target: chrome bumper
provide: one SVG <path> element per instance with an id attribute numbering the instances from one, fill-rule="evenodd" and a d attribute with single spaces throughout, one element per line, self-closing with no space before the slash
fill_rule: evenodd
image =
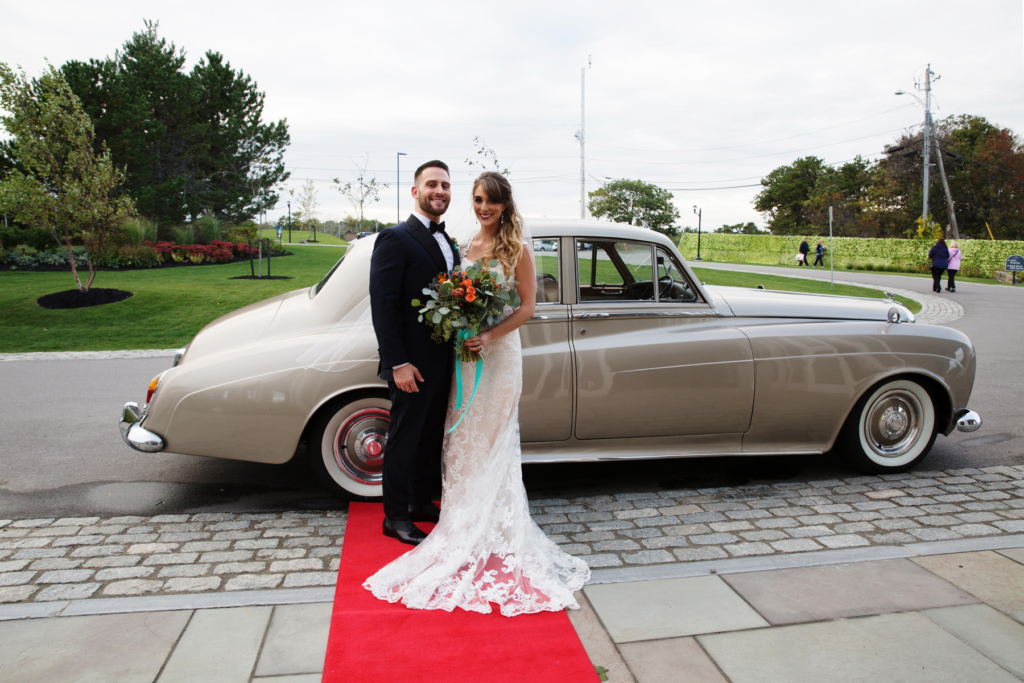
<path id="1" fill-rule="evenodd" d="M 974 411 L 965 409 L 961 409 L 957 414 L 956 427 L 958 431 L 965 432 L 974 432 L 982 426 L 982 419 L 979 414 Z"/>
<path id="2" fill-rule="evenodd" d="M 119 425 L 122 437 L 129 446 L 138 451 L 150 453 L 161 451 L 166 446 L 162 437 L 143 428 L 141 423 L 145 416 L 144 412 L 140 415 L 138 403 L 129 402 L 124 405 Z"/>

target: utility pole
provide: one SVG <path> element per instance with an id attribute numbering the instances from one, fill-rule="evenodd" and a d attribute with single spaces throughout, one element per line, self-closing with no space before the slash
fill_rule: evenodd
<path id="1" fill-rule="evenodd" d="M 948 212 L 950 218 L 954 239 L 958 240 L 960 239 L 953 201 L 951 195 L 946 174 L 945 175 L 942 153 L 937 134 L 933 139 L 944 190 L 947 202 Z"/>
<path id="2" fill-rule="evenodd" d="M 290 201 L 287 201 L 288 213 L 288 225 L 289 243 L 293 242 L 292 241 L 291 219 L 290 208 Z"/>
<path id="3" fill-rule="evenodd" d="M 929 212 L 929 177 L 931 121 L 930 104 L 931 74 L 930 63 L 926 66 L 925 83 L 925 111 L 924 146 L 923 189 L 923 204 L 922 221 L 924 225 L 927 225 Z"/>
<path id="4" fill-rule="evenodd" d="M 581 126 L 576 135 L 580 143 L 580 154 L 581 170 L 580 179 L 581 183 L 580 190 L 580 215 L 581 219 L 586 219 L 585 186 L 585 179 L 586 175 L 585 170 L 585 74 L 587 69 L 591 67 L 592 63 L 591 57 L 588 55 L 588 65 L 581 68 Z"/>
<path id="5" fill-rule="evenodd" d="M 397 152 L 396 161 L 396 204 L 397 208 L 396 217 L 396 224 L 401 222 L 400 201 L 400 157 L 406 155 L 406 153 Z"/>
<path id="6" fill-rule="evenodd" d="M 693 208 L 695 214 L 698 215 L 698 241 L 697 250 L 696 261 L 701 261 L 700 250 L 701 234 L 701 230 L 702 208 L 698 208 L 698 206 L 694 205 Z"/>

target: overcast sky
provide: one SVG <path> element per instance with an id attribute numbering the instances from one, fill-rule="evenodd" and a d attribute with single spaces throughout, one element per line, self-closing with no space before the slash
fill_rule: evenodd
<path id="1" fill-rule="evenodd" d="M 923 119 L 923 110 L 910 96 L 895 97 L 896 89 L 913 90 L 927 63 L 942 77 L 933 88 L 935 119 L 969 112 L 1024 134 L 1024 54 L 1022 0 L 964 0 L 825 2 L 600 2 L 250 2 L 44 1 L 0 0 L 0 60 L 38 74 L 47 58 L 55 64 L 110 55 L 149 19 L 160 21 L 160 34 L 187 51 L 190 67 L 208 50 L 221 51 L 234 67 L 250 74 L 266 94 L 265 120 L 287 118 L 293 142 L 285 157 L 294 190 L 308 177 L 318 184 L 322 219 L 338 219 L 353 209 L 332 187 L 330 178 L 353 179 L 355 166 L 367 154 L 371 173 L 390 186 L 368 213 L 385 221 L 396 219 L 396 153 L 401 151 L 401 215 L 410 211 L 409 187 L 415 166 L 436 156 L 451 164 L 455 189 L 448 222 L 470 226 L 469 183 L 480 170 L 465 163 L 475 156 L 473 138 L 479 135 L 509 169 L 520 207 L 528 216 L 579 217 L 580 178 L 580 70 L 591 54 L 594 66 L 586 72 L 587 191 L 609 178 L 637 178 L 674 189 L 682 225 L 696 227 L 695 204 L 702 208 L 704 229 L 751 220 L 763 228 L 763 217 L 751 207 L 757 187 L 713 188 L 753 185 L 774 168 L 811 153 L 837 165 L 858 155 L 877 160 L 884 144 Z"/>

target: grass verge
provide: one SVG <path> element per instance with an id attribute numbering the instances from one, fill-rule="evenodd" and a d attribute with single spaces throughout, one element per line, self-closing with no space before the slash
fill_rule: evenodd
<path id="1" fill-rule="evenodd" d="M 294 255 L 273 259 L 272 275 L 293 277 L 289 280 L 233 280 L 229 278 L 250 274 L 249 263 L 123 271 L 104 271 L 97 274 L 94 286 L 132 291 L 135 295 L 123 302 L 76 310 L 46 310 L 35 301 L 45 294 L 72 289 L 74 285 L 70 272 L 0 272 L 0 352 L 80 351 L 178 347 L 184 345 L 204 326 L 216 318 L 242 306 L 276 295 L 316 284 L 345 252 L 341 249 L 312 246 L 289 247 Z"/>
<path id="2" fill-rule="evenodd" d="M 737 271 L 702 268 L 693 268 L 695 274 L 704 284 L 713 285 L 755 288 L 760 285 L 773 290 L 871 298 L 885 298 L 882 291 L 870 288 L 836 284 L 832 290 L 827 281 L 767 275 Z M 895 299 L 916 314 L 922 309 L 920 302 L 898 295 Z"/>
<path id="3" fill-rule="evenodd" d="M 319 230 L 316 235 L 317 242 L 322 245 L 346 245 L 349 243 L 333 235 L 320 233 Z M 292 243 L 297 243 L 310 237 L 309 231 L 304 229 L 297 229 L 293 227 L 292 234 Z M 277 233 L 276 229 L 260 231 L 261 238 L 277 241 Z M 286 227 L 282 232 L 282 241 L 288 243 L 288 231 Z"/>

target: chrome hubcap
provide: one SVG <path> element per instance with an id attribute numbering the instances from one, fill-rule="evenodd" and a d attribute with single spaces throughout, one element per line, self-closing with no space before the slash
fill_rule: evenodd
<path id="1" fill-rule="evenodd" d="M 924 411 L 919 399 L 912 392 L 902 389 L 895 389 L 882 394 L 868 407 L 864 424 L 864 435 L 871 449 L 881 457 L 892 458 L 901 456 L 913 448 L 921 434 Z"/>
<path id="2" fill-rule="evenodd" d="M 390 412 L 382 408 L 366 408 L 351 415 L 341 424 L 335 435 L 333 452 L 336 463 L 351 478 L 361 483 L 376 484 L 381 483 L 384 455 L 390 424 Z"/>

